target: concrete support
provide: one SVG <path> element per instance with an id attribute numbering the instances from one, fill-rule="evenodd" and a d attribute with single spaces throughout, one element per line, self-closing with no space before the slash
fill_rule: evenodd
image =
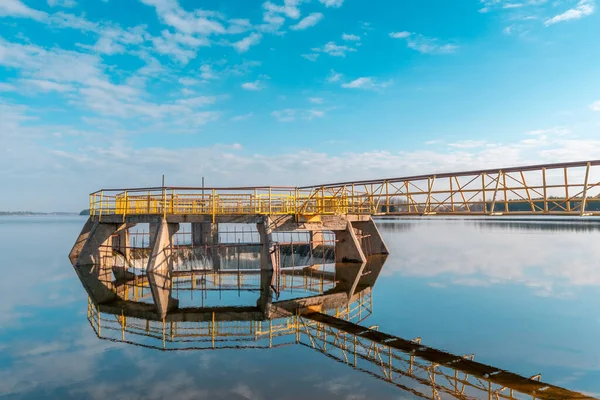
<path id="1" fill-rule="evenodd" d="M 338 230 L 334 231 L 336 239 L 335 249 L 336 257 L 336 262 L 351 262 L 364 263 L 366 262 L 366 258 L 362 250 L 361 246 L 351 222 L 348 221 L 345 230 Z"/>
<path id="2" fill-rule="evenodd" d="M 267 316 L 270 312 L 272 299 L 272 290 L 276 284 L 277 275 L 279 272 L 279 256 L 272 240 L 272 230 L 271 219 L 265 216 L 262 221 L 256 225 L 260 239 L 260 252 L 261 274 L 261 296 L 257 305 Z"/>
<path id="3" fill-rule="evenodd" d="M 377 227 L 372 218 L 367 221 L 360 221 L 352 222 L 352 226 L 360 231 L 363 238 L 363 251 L 367 256 L 381 254 L 389 254 L 389 251 Z"/>
<path id="4" fill-rule="evenodd" d="M 175 224 L 167 223 L 164 218 L 158 223 L 151 223 L 150 229 L 151 235 L 150 239 L 151 253 L 146 271 L 157 312 L 160 317 L 164 319 L 169 311 L 178 307 L 178 301 L 171 297 L 173 264 L 172 253 L 171 248 L 173 244 L 173 236 L 179 229 L 179 224 Z"/>
<path id="5" fill-rule="evenodd" d="M 112 276 L 112 236 L 119 228 L 120 224 L 109 224 L 94 222 L 89 233 L 83 232 L 87 230 L 85 226 L 76 245 L 72 251 L 70 256 L 75 256 L 78 252 L 79 254 L 74 264 L 75 269 L 84 287 L 90 296 L 98 303 L 102 303 L 115 299 L 117 294 L 113 291 Z M 88 236 L 79 252 L 75 247 L 79 247 L 82 237 L 86 235 Z"/>
<path id="6" fill-rule="evenodd" d="M 130 259 L 130 239 L 129 228 L 135 225 L 127 225 L 127 227 L 117 232 L 117 238 L 118 244 L 117 242 L 116 250 L 120 252 L 125 258 L 128 262 Z"/>
<path id="7" fill-rule="evenodd" d="M 214 270 L 220 270 L 221 264 L 220 254 L 218 250 L 219 238 L 218 224 L 209 222 L 196 222 L 191 224 L 192 244 L 195 247 L 207 246 L 207 257 L 212 260 Z"/>
<path id="8" fill-rule="evenodd" d="M 324 246 L 325 245 L 324 236 L 322 231 L 311 231 L 309 232 L 310 236 L 310 240 L 311 248 L 314 249 L 320 246 Z"/>
<path id="9" fill-rule="evenodd" d="M 347 263 L 345 264 L 337 264 L 335 268 L 335 276 L 339 283 L 336 287 L 337 289 L 345 291 L 348 295 L 349 300 L 355 294 L 356 290 L 365 270 L 367 263 L 361 263 L 363 264 L 355 263 Z"/>
<path id="10" fill-rule="evenodd" d="M 90 216 L 86 222 L 83 227 L 74 245 L 69 254 L 69 259 L 72 265 L 75 265 L 88 238 L 91 232 L 94 225 L 94 222 Z"/>

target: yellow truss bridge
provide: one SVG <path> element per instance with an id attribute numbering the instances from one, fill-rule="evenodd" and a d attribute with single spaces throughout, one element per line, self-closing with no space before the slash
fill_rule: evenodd
<path id="1" fill-rule="evenodd" d="M 329 215 L 395 215 L 399 216 L 424 215 L 562 215 L 580 216 L 600 215 L 600 160 L 448 173 L 338 183 L 301 187 L 284 187 L 276 186 L 219 188 L 177 187 L 165 187 L 99 190 L 90 195 L 90 212 L 92 216 L 123 215 L 199 215 L 212 217 L 212 222 L 217 222 L 218 216 L 231 216 L 284 215 L 302 217 Z"/>

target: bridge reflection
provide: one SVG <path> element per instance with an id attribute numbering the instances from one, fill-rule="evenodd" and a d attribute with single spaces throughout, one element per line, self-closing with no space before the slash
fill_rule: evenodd
<path id="1" fill-rule="evenodd" d="M 161 318 L 153 304 L 142 302 L 149 291 L 147 280 L 137 279 L 114 285 L 119 293 L 119 300 L 99 305 L 91 297 L 88 302 L 88 319 L 96 335 L 101 339 L 168 351 L 270 348 L 296 345 L 312 349 L 336 361 L 382 380 L 413 396 L 429 399 L 454 398 L 459 399 L 592 399 L 586 395 L 541 382 L 541 376 L 525 377 L 475 361 L 473 356 L 456 355 L 423 345 L 420 339 L 409 340 L 381 332 L 378 326 L 369 326 L 368 320 L 373 310 L 373 289 L 386 260 L 386 256 L 373 256 L 365 263 L 312 265 L 307 267 L 281 268 L 279 290 L 264 282 L 273 282 L 272 271 L 262 270 L 177 271 L 172 277 L 173 295 L 182 305 L 186 297 L 204 299 L 215 293 L 224 294 L 222 302 L 215 306 L 202 305 L 180 306 L 168 312 L 165 318 Z M 256 305 L 227 304 L 236 292 L 239 298 L 257 296 Z"/>

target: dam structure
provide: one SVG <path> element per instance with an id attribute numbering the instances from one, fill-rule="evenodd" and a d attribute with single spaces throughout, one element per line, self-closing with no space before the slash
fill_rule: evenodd
<path id="1" fill-rule="evenodd" d="M 316 251 L 332 250 L 334 263 L 365 263 L 368 256 L 389 254 L 388 249 L 373 219 L 382 216 L 488 216 L 563 216 L 580 217 L 600 215 L 600 160 L 415 176 L 398 178 L 338 183 L 304 187 L 240 187 L 224 188 L 170 187 L 115 189 L 102 189 L 90 195 L 90 215 L 68 256 L 90 297 L 100 304 L 116 300 L 118 295 L 114 281 L 134 279 L 129 269 L 131 254 L 131 230 L 140 224 L 149 227 L 144 273 L 149 283 L 158 315 L 164 318 L 169 310 L 177 309 L 177 301 L 171 295 L 171 279 L 173 272 L 175 237 L 183 225 L 189 225 L 189 246 L 204 249 L 212 255 L 213 268 L 219 269 L 220 255 L 219 228 L 231 224 L 255 227 L 261 270 L 272 271 L 272 279 L 263 281 L 263 290 L 273 286 L 281 268 L 282 242 L 273 239 L 279 233 L 304 233 L 304 246 Z M 128 262 L 119 268 L 114 267 L 113 252 L 121 254 Z"/>
<path id="2" fill-rule="evenodd" d="M 600 216 L 600 160 L 438 174 L 296 187 L 170 187 L 103 189 L 90 194 L 90 214 L 68 256 L 89 298 L 88 320 L 100 338 L 109 331 L 125 336 L 150 336 L 162 342 L 161 349 L 183 342 L 183 348 L 195 349 L 195 339 L 214 349 L 229 339 L 254 341 L 267 338 L 271 348 L 276 337 L 292 338 L 293 343 L 306 345 L 357 369 L 357 358 L 372 362 L 380 371 L 372 373 L 405 389 L 398 376 L 414 378 L 416 357 L 423 359 L 419 381 L 436 399 L 443 392 L 457 398 L 470 398 L 464 391 L 470 377 L 476 377 L 476 389 L 488 393 L 490 398 L 519 398 L 515 391 L 539 399 L 582 399 L 590 397 L 540 382 L 538 377 L 525 377 L 476 362 L 472 358 L 444 352 L 361 325 L 372 306 L 371 292 L 389 250 L 374 220 L 383 217 L 526 217 L 568 219 Z M 222 304 L 231 292 L 252 300 L 243 304 Z M 442 390 L 436 378 L 452 383 Z"/>

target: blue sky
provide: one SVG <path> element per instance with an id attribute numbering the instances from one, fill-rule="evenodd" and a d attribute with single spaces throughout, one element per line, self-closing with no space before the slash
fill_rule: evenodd
<path id="1" fill-rule="evenodd" d="M 171 185 L 198 185 L 204 175 L 208 185 L 280 184 L 289 185 L 475 168 L 599 158 L 600 150 L 600 50 L 595 42 L 600 33 L 600 20 L 595 0 L 412 0 L 402 1 L 364 0 L 180 1 L 174 0 L 0 0 L 0 184 L 2 188 L 0 210 L 78 210 L 86 205 L 88 193 L 99 188 L 157 185 L 163 172 Z"/>

